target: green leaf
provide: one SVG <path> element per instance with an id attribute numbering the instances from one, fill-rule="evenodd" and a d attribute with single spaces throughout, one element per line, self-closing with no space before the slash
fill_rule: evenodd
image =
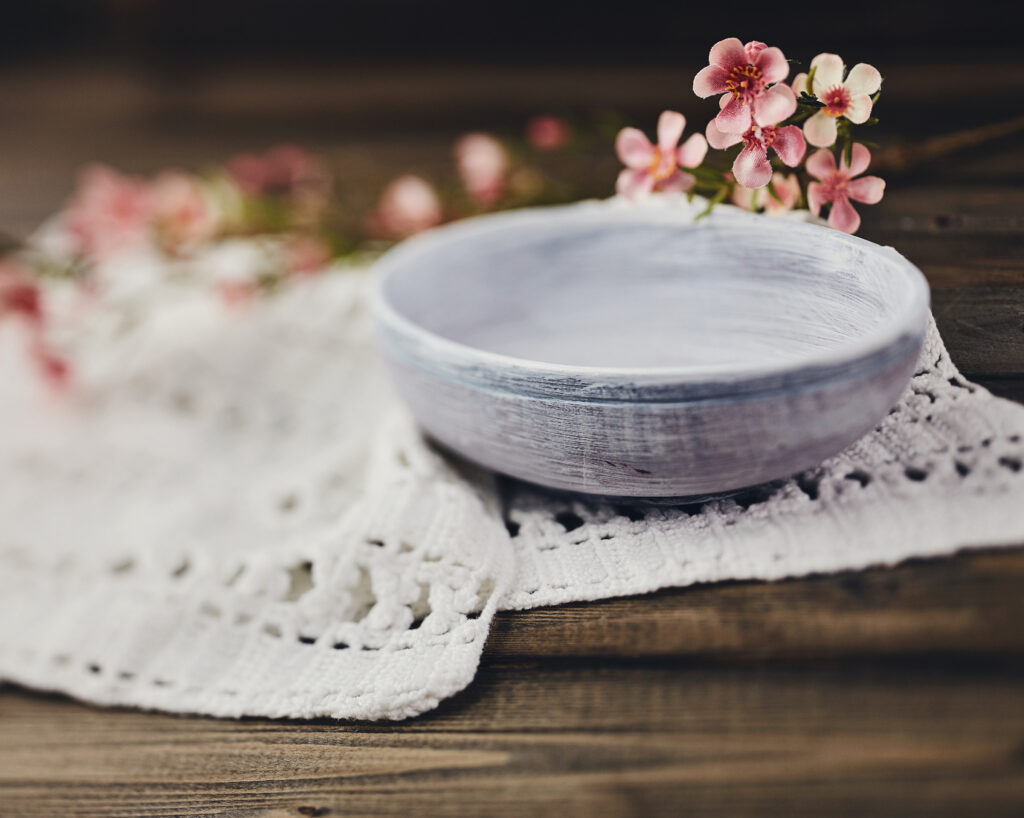
<path id="1" fill-rule="evenodd" d="M 810 89 L 813 93 L 813 82 L 816 72 L 816 66 L 812 66 L 808 72 L 805 84 L 805 88 Z"/>

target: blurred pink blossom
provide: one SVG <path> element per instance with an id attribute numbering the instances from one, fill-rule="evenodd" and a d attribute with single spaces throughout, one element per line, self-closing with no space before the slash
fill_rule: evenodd
<path id="1" fill-rule="evenodd" d="M 798 177 L 794 174 L 787 175 L 776 171 L 772 176 L 769 185 L 759 189 L 752 189 L 741 186 L 733 187 L 732 202 L 743 209 L 752 210 L 759 210 L 763 208 L 768 215 L 779 215 L 795 209 L 801 200 L 801 189 Z M 771 195 L 769 188 L 775 192 L 776 196 Z"/>
<path id="2" fill-rule="evenodd" d="M 107 166 L 93 165 L 83 170 L 77 189 L 65 210 L 64 225 L 77 251 L 93 261 L 101 262 L 126 251 L 137 249 L 146 245 L 150 236 L 150 222 L 152 214 L 152 194 L 146 180 L 121 175 Z"/>
<path id="3" fill-rule="evenodd" d="M 785 86 L 775 84 L 786 78 L 789 72 L 789 65 L 780 49 L 766 47 L 764 43 L 752 41 L 744 45 L 736 38 L 727 38 L 715 44 L 709 52 L 709 64 L 696 75 L 693 84 L 693 92 L 702 99 L 720 93 L 720 111 L 715 120 L 719 130 L 726 133 L 744 134 L 756 123 L 764 126 L 775 125 L 793 112 L 784 113 L 790 106 L 791 91 Z"/>
<path id="4" fill-rule="evenodd" d="M 151 190 L 154 227 L 165 246 L 172 250 L 188 250 L 214 237 L 221 226 L 221 215 L 212 197 L 195 177 L 179 171 L 167 171 L 160 174 L 152 183 Z"/>
<path id="5" fill-rule="evenodd" d="M 508 155 L 500 141 L 491 135 L 483 133 L 471 133 L 463 136 L 455 144 L 454 151 L 458 173 L 470 198 L 480 205 L 487 206 L 495 204 L 502 196 L 510 163 Z"/>
<path id="6" fill-rule="evenodd" d="M 308 275 L 319 272 L 331 261 L 331 254 L 329 246 L 322 240 L 313 236 L 299 236 L 288 243 L 286 261 L 289 272 L 298 275 Z"/>
<path id="7" fill-rule="evenodd" d="M 793 125 L 780 127 L 772 126 L 763 127 L 755 125 L 743 134 L 721 132 L 713 119 L 706 128 L 708 144 L 717 149 L 724 149 L 743 141 L 744 147 L 733 162 L 732 171 L 737 181 L 746 188 L 762 188 L 772 179 L 772 170 L 768 155 L 768 148 L 773 149 L 785 165 L 793 168 L 800 163 L 806 151 L 806 144 L 799 128 Z"/>
<path id="8" fill-rule="evenodd" d="M 217 283 L 217 288 L 224 303 L 228 307 L 234 309 L 242 309 L 248 307 L 255 299 L 259 291 L 259 287 L 257 283 L 249 281 L 223 281 Z"/>
<path id="9" fill-rule="evenodd" d="M 835 54 L 824 53 L 816 56 L 810 64 L 814 71 L 813 88 L 807 86 L 807 74 L 800 73 L 794 78 L 792 86 L 795 92 L 812 94 L 825 106 L 814 113 L 804 124 L 804 133 L 809 144 L 818 147 L 830 147 L 835 143 L 837 136 L 837 119 L 843 117 L 855 124 L 861 124 L 869 118 L 873 106 L 871 96 L 879 90 L 882 79 L 878 70 L 869 64 L 857 63 L 843 80 L 844 64 L 841 58 Z"/>
<path id="10" fill-rule="evenodd" d="M 408 173 L 395 179 L 385 188 L 377 207 L 368 220 L 368 228 L 374 233 L 384 238 L 405 238 L 439 224 L 442 220 L 442 205 L 433 187 L 425 179 Z"/>
<path id="11" fill-rule="evenodd" d="M 544 115 L 534 117 L 527 123 L 526 132 L 527 141 L 534 149 L 542 151 L 552 151 L 565 147 L 569 140 L 570 132 L 568 123 L 564 119 L 553 116 Z"/>
<path id="12" fill-rule="evenodd" d="M 860 143 L 853 144 L 850 166 L 846 166 L 844 157 L 837 169 L 835 158 L 830 150 L 824 149 L 816 151 L 807 161 L 806 166 L 808 173 L 819 181 L 808 183 L 808 207 L 814 215 L 818 215 L 823 205 L 830 202 L 831 208 L 827 222 L 829 226 L 847 233 L 855 233 L 860 225 L 860 216 L 852 206 L 850 200 L 870 204 L 878 203 L 884 195 L 885 181 L 877 176 L 859 176 L 868 168 L 871 158 L 869 149 Z"/>
<path id="13" fill-rule="evenodd" d="M 227 171 L 244 194 L 251 196 L 291 193 L 303 187 L 324 187 L 329 181 L 329 175 L 319 159 L 300 147 L 288 145 L 282 145 L 270 149 L 264 154 L 241 154 L 227 162 Z"/>
<path id="14" fill-rule="evenodd" d="M 2 258 L 0 262 L 0 319 L 10 316 L 18 316 L 33 322 L 41 322 L 43 317 L 39 289 L 26 268 L 19 262 L 11 258 Z"/>
<path id="15" fill-rule="evenodd" d="M 45 319 L 39 287 L 25 267 L 14 259 L 0 259 L 0 322 L 6 318 L 19 318 L 26 324 L 28 332 L 28 352 L 43 377 L 52 386 L 63 389 L 70 379 L 70 369 L 65 359 L 54 351 L 45 338 Z"/>
<path id="16" fill-rule="evenodd" d="M 668 192 L 684 192 L 693 188 L 696 178 L 691 174 L 679 170 L 679 166 L 690 168 L 698 167 L 706 156 L 707 142 L 701 134 L 693 134 L 681 146 L 677 147 L 685 127 L 685 117 L 676 111 L 663 111 L 658 120 L 658 143 L 654 146 L 643 132 L 635 128 L 623 128 L 616 137 L 616 151 L 620 159 L 627 167 L 619 173 L 616 185 L 617 192 L 624 197 L 635 200 L 642 199 L 656 189 Z"/>

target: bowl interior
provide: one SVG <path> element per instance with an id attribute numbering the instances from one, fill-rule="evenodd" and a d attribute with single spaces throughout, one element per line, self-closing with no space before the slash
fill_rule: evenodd
<path id="1" fill-rule="evenodd" d="M 383 286 L 384 299 L 399 316 L 424 330 L 468 347 L 547 364 L 603 368 L 712 370 L 813 361 L 824 352 L 856 345 L 904 315 L 922 286 L 905 273 L 906 262 L 871 245 L 821 228 L 765 217 L 712 219 L 694 224 L 638 220 L 604 221 L 553 218 L 513 219 L 496 229 L 467 231 L 437 240 L 432 237 L 391 267 Z"/>

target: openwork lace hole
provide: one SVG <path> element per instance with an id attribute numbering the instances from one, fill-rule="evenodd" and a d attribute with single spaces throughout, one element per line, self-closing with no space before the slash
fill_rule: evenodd
<path id="1" fill-rule="evenodd" d="M 1015 473 L 1020 471 L 1022 466 L 1022 462 L 1020 459 L 1011 457 L 1000 457 L 998 461 L 999 465 Z"/>
<path id="2" fill-rule="evenodd" d="M 644 511 L 634 506 L 626 505 L 620 505 L 613 508 L 614 512 L 618 515 L 626 518 L 632 522 L 637 522 L 642 521 L 645 517 Z"/>
<path id="3" fill-rule="evenodd" d="M 916 482 L 922 482 L 926 480 L 928 476 L 928 472 L 916 467 L 907 467 L 904 472 L 905 476 L 910 480 Z"/>
<path id="4" fill-rule="evenodd" d="M 820 492 L 821 476 L 817 474 L 808 473 L 804 473 L 797 476 L 796 481 L 798 487 L 810 500 L 814 501 L 818 500 Z"/>
<path id="5" fill-rule="evenodd" d="M 574 512 L 569 510 L 565 510 L 555 514 L 555 520 L 564 528 L 566 532 L 570 532 L 584 525 L 584 519 Z"/>

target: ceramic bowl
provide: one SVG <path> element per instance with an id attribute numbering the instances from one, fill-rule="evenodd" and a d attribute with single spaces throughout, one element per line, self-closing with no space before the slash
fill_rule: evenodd
<path id="1" fill-rule="evenodd" d="M 628 207 L 594 204 L 517 211 L 460 222 L 407 241 L 382 258 L 374 310 L 381 352 L 392 370 L 399 393 L 427 433 L 457 454 L 502 473 L 556 489 L 617 496 L 711 496 L 792 475 L 838 452 L 875 426 L 897 401 L 913 373 L 928 321 L 929 293 L 921 272 L 893 250 L 817 225 L 718 208 L 709 218 L 694 222 L 692 208 Z"/>

